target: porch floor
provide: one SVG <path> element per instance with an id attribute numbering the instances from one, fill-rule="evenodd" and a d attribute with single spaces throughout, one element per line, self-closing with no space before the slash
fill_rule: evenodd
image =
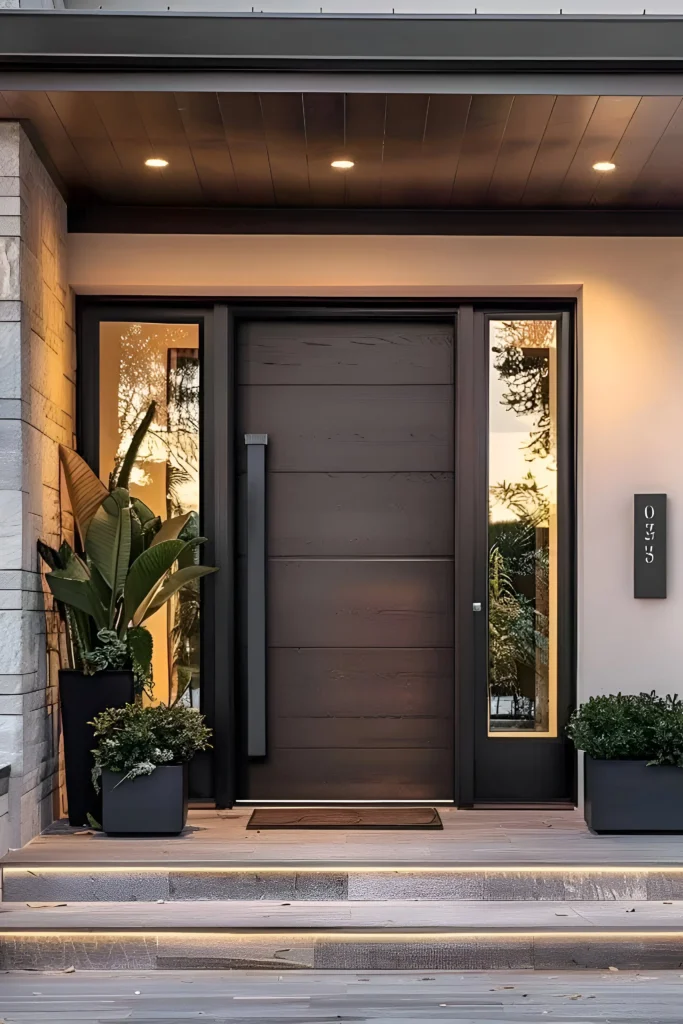
<path id="1" fill-rule="evenodd" d="M 391 831 L 321 830 L 245 831 L 252 808 L 242 807 L 229 810 L 191 810 L 186 831 L 180 837 L 148 838 L 114 838 L 82 829 L 72 829 L 64 822 L 55 823 L 21 850 L 9 852 L 2 866 L 173 866 L 182 867 L 234 865 L 295 867 L 300 866 L 449 866 L 504 867 L 530 865 L 589 866 L 683 866 L 683 835 L 597 836 L 588 831 L 579 810 L 464 810 L 440 808 L 444 831 Z"/>

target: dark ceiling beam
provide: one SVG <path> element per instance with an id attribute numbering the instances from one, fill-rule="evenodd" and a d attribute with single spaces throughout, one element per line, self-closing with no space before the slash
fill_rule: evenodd
<path id="1" fill-rule="evenodd" d="M 157 70 L 153 72 L 103 69 L 96 72 L 69 69 L 33 70 L 5 70 L 7 65 L 0 56 L 0 91 L 136 92 L 239 93 L 310 93 L 454 95 L 497 95 L 674 96 L 683 95 L 683 72 L 633 73 L 558 71 L 500 73 L 494 70 L 462 72 L 404 72 L 295 70 L 277 71 L 219 71 Z"/>
<path id="2" fill-rule="evenodd" d="M 69 207 L 68 222 L 69 231 L 75 233 L 199 234 L 423 235 L 620 236 L 683 236 L 683 210 L 537 210 L 297 209 L 85 206 Z"/>
<path id="3" fill-rule="evenodd" d="M 386 16 L 185 14 L 166 12 L 132 14 L 113 11 L 4 11 L 0 36 L 0 70 L 52 69 L 91 70 L 270 70 L 481 71 L 662 72 L 683 70 L 683 17 L 469 16 Z"/>

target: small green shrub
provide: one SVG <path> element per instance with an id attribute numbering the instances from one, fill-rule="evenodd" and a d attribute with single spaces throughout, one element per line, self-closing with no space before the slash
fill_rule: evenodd
<path id="1" fill-rule="evenodd" d="M 205 726 L 203 716 L 197 711 L 182 704 L 148 706 L 144 707 L 138 704 L 129 704 L 122 708 L 109 709 L 96 716 L 92 723 L 98 743 L 94 751 L 93 783 L 99 792 L 99 780 L 104 769 L 125 775 L 123 780 L 151 774 L 158 765 L 177 765 L 187 763 L 196 752 L 208 748 L 211 731 Z"/>
<path id="2" fill-rule="evenodd" d="M 592 697 L 572 714 L 567 732 L 577 748 L 596 760 L 647 760 L 650 764 L 683 766 L 683 704 L 676 695 L 660 697 L 653 692 L 634 695 L 621 694 Z"/>

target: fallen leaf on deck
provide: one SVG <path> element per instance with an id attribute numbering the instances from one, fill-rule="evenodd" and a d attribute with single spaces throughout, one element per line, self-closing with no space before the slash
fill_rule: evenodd
<path id="1" fill-rule="evenodd" d="M 62 973 L 75 973 L 76 970 L 74 966 L 70 966 L 70 967 L 65 968 Z"/>
<path id="2" fill-rule="evenodd" d="M 44 909 L 48 908 L 63 907 L 68 905 L 64 902 L 60 903 L 55 903 L 47 902 L 45 903 L 27 903 L 26 906 L 31 909 Z"/>
<path id="3" fill-rule="evenodd" d="M 611 972 L 618 972 L 619 970 L 619 969 L 613 966 L 609 966 L 608 969 Z"/>

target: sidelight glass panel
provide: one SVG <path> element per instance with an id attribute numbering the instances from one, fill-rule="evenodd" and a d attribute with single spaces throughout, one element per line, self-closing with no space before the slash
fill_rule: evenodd
<path id="1" fill-rule="evenodd" d="M 130 492 L 141 499 L 155 514 L 164 518 L 194 511 L 182 536 L 199 531 L 200 476 L 199 329 L 197 324 L 163 324 L 103 321 L 100 326 L 100 476 L 106 484 L 113 467 L 118 469 L 135 430 L 153 400 L 156 404 L 155 415 L 131 476 Z M 188 585 L 145 623 L 153 634 L 153 701 L 179 700 L 200 707 L 200 592 L 198 582 Z"/>
<path id="2" fill-rule="evenodd" d="M 489 499 L 488 549 L 488 692 L 489 734 L 557 736 L 557 323 L 550 320 L 492 320 L 489 325 L 489 450 L 488 461 Z"/>

